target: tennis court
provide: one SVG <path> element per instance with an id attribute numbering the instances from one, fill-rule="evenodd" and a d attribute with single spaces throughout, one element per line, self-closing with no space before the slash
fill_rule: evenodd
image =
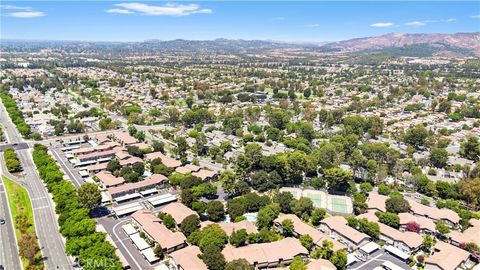
<path id="1" fill-rule="evenodd" d="M 301 198 L 299 197 L 306 197 L 312 200 L 314 207 L 327 209 L 329 211 L 337 213 L 345 214 L 349 214 L 353 212 L 352 200 L 350 197 L 330 194 L 322 190 L 304 189 L 288 187 L 280 188 L 280 192 L 290 192 L 296 200 Z"/>
<path id="2" fill-rule="evenodd" d="M 320 191 L 303 191 L 303 196 L 310 198 L 312 201 L 314 206 L 318 208 L 326 208 L 327 203 L 326 200 L 326 194 Z"/>
<path id="3" fill-rule="evenodd" d="M 345 198 L 343 197 L 333 197 L 332 195 L 331 200 L 331 204 L 330 209 L 335 212 L 344 213 L 348 213 L 347 202 Z"/>

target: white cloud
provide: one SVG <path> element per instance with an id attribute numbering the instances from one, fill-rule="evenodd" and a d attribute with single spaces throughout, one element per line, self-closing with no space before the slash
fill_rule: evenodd
<path id="1" fill-rule="evenodd" d="M 25 7 L 9 5 L 0 5 L 0 10 L 30 10 L 33 8 L 29 7 Z"/>
<path id="2" fill-rule="evenodd" d="M 411 21 L 413 22 L 408 22 L 404 24 L 407 26 L 416 26 L 414 27 L 421 26 L 425 26 L 426 24 L 425 22 L 419 21 Z"/>
<path id="3" fill-rule="evenodd" d="M 115 8 L 113 9 L 104 10 L 106 11 L 104 12 L 111 13 L 126 14 L 130 14 L 135 13 L 131 11 L 126 9 L 121 9 Z"/>
<path id="4" fill-rule="evenodd" d="M 478 15 L 469 16 L 472 18 L 476 19 L 480 19 L 480 14 L 476 14 Z"/>
<path id="5" fill-rule="evenodd" d="M 204 8 L 200 8 L 198 4 L 184 4 L 168 3 L 162 6 L 156 6 L 140 3 L 130 2 L 132 3 L 121 3 L 114 5 L 123 9 L 112 9 L 105 11 L 111 13 L 120 13 L 124 14 L 131 13 L 136 13 L 144 15 L 161 16 L 187 16 L 193 14 L 197 14 L 201 13 L 206 14 L 212 13 L 211 9 Z"/>
<path id="6" fill-rule="evenodd" d="M 412 27 L 424 26 L 430 23 L 449 23 L 454 22 L 457 20 L 453 18 L 448 18 L 450 19 L 445 19 L 429 20 L 425 20 L 413 21 L 405 23 L 403 24 L 406 26 L 414 26 Z"/>
<path id="7" fill-rule="evenodd" d="M 304 27 L 309 28 L 315 28 L 321 26 L 318 24 L 306 24 L 308 25 L 304 25 Z"/>
<path id="8" fill-rule="evenodd" d="M 5 10 L 16 11 L 5 14 L 2 14 L 2 16 L 14 17 L 19 18 L 29 18 L 42 17 L 46 15 L 44 12 L 39 11 L 35 11 L 31 8 L 33 7 L 23 6 L 4 5 L 0 5 L 0 10 Z"/>
<path id="9" fill-rule="evenodd" d="M 457 20 L 453 18 L 448 18 L 450 19 L 446 19 L 432 20 L 427 20 L 423 21 L 426 23 L 447 23 L 454 22 Z"/>
<path id="10" fill-rule="evenodd" d="M 393 23 L 389 22 L 377 22 L 379 23 L 374 23 L 369 26 L 373 27 L 390 27 L 394 25 Z"/>
<path id="11" fill-rule="evenodd" d="M 26 11 L 22 12 L 13 12 L 6 15 L 9 16 L 19 18 L 30 18 L 41 17 L 45 16 L 45 14 L 44 12 L 36 11 Z"/>

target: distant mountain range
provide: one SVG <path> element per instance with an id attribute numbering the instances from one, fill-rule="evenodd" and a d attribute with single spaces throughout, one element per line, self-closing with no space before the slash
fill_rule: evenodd
<path id="1" fill-rule="evenodd" d="M 37 41 L 3 40 L 0 44 L 0 50 L 17 50 L 30 51 L 45 48 L 53 48 L 74 51 L 104 50 L 122 52 L 140 51 L 147 52 L 153 52 L 170 51 L 200 53 L 204 52 L 231 53 L 259 52 L 277 49 L 301 49 L 324 52 L 338 52 L 358 54 L 382 54 L 394 56 L 444 56 L 448 57 L 471 56 L 480 56 L 480 32 L 472 33 L 438 34 L 421 34 L 391 33 L 384 35 L 372 37 L 359 38 L 342 41 L 326 43 L 306 42 L 287 42 L 258 40 L 226 39 L 204 40 L 188 40 L 180 39 L 167 41 L 157 40 L 148 40 L 141 42 L 98 42 L 76 41 Z"/>
<path id="2" fill-rule="evenodd" d="M 398 53 L 399 55 L 412 53 L 416 50 L 420 50 L 422 53 L 447 56 L 464 55 L 480 56 L 480 32 L 473 33 L 437 34 L 420 34 L 390 33 L 385 35 L 372 37 L 359 38 L 330 43 L 322 46 L 323 49 L 336 50 L 344 52 L 369 52 Z"/>

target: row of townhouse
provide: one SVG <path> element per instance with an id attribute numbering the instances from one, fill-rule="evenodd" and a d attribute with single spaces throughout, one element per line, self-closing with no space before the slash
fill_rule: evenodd
<path id="1" fill-rule="evenodd" d="M 435 207 L 424 205 L 410 198 L 406 198 L 410 205 L 410 213 L 413 215 L 427 218 L 435 222 L 442 220 L 452 228 L 457 228 L 459 225 L 460 219 L 459 215 L 455 212 L 449 209 L 444 208 L 440 209 Z M 387 196 L 382 195 L 374 193 L 370 193 L 367 199 L 367 211 L 375 211 L 386 212 L 385 203 L 388 198 Z"/>
<path id="2" fill-rule="evenodd" d="M 155 243 L 154 245 L 160 245 L 164 251 L 164 252 L 169 253 L 182 248 L 187 245 L 185 236 L 180 232 L 173 232 L 164 225 L 158 217 L 153 214 L 150 210 L 142 209 L 132 214 L 132 224 L 144 233 L 147 238 Z"/>
<path id="3" fill-rule="evenodd" d="M 322 231 L 346 246 L 349 250 L 354 250 L 370 242 L 370 237 L 364 233 L 360 232 L 353 228 L 349 226 L 346 219 L 342 216 L 332 216 L 328 217 L 321 221 L 319 228 Z"/>
<path id="4" fill-rule="evenodd" d="M 298 238 L 303 235 L 307 235 L 311 236 L 316 249 L 317 248 L 322 247 L 323 241 L 328 241 L 333 243 L 333 249 L 334 251 L 342 249 L 346 249 L 346 246 L 341 243 L 318 230 L 312 227 L 304 222 L 294 214 L 286 214 L 280 216 L 274 220 L 274 225 L 279 232 L 281 229 L 281 225 L 283 221 L 288 219 L 292 221 L 294 227 L 293 230 L 294 236 Z"/>
<path id="5" fill-rule="evenodd" d="M 407 254 L 413 253 L 419 250 L 423 243 L 423 237 L 415 232 L 405 231 L 400 231 L 394 228 L 379 222 L 377 216 L 373 212 L 369 212 L 358 216 L 358 218 L 366 218 L 368 221 L 377 223 L 379 225 L 380 233 L 380 240 L 398 249 Z"/>

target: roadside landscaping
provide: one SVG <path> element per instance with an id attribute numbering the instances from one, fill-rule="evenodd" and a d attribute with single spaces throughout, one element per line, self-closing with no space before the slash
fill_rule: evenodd
<path id="1" fill-rule="evenodd" d="M 2 88 L 0 88 L 0 98 L 2 101 L 13 123 L 14 123 L 18 130 L 22 135 L 22 136 L 27 137 L 31 134 L 31 130 L 29 125 L 27 125 L 24 119 L 23 114 L 18 108 L 15 100 Z"/>
<path id="2" fill-rule="evenodd" d="M 56 211 L 59 216 L 58 221 L 60 228 L 60 232 L 66 239 L 66 253 L 75 257 L 82 266 L 84 270 L 121 270 L 122 266 L 118 258 L 115 254 L 115 248 L 106 239 L 104 233 L 96 232 L 96 224 L 95 220 L 89 217 L 90 209 L 86 208 L 78 195 L 77 190 L 71 182 L 63 179 L 63 174 L 54 159 L 47 153 L 48 149 L 44 145 L 36 144 L 33 151 L 33 159 L 41 178 L 47 186 L 48 191 L 52 194 L 56 207 Z"/>
<path id="3" fill-rule="evenodd" d="M 18 247 L 24 269 L 44 269 L 43 259 L 40 250 L 37 237 L 35 231 L 33 212 L 29 196 L 26 190 L 21 186 L 5 176 L 2 176 L 6 191 L 11 213 L 14 223 Z"/>
<path id="4" fill-rule="evenodd" d="M 7 169 L 10 173 L 14 173 L 22 171 L 22 167 L 17 155 L 14 149 L 12 148 L 7 148 L 4 152 L 4 158 Z"/>

